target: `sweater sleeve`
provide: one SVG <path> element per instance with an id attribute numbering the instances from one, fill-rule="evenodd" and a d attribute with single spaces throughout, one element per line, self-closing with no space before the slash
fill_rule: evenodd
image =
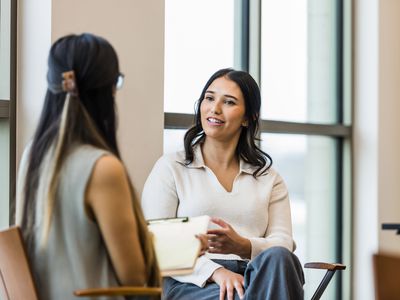
<path id="1" fill-rule="evenodd" d="M 276 175 L 271 193 L 268 209 L 268 224 L 265 237 L 255 238 L 249 238 L 252 248 L 251 255 L 251 259 L 253 259 L 259 254 L 266 249 L 276 246 L 284 247 L 291 251 L 294 251 L 294 242 L 292 236 L 292 230 L 291 215 L 288 191 L 283 179 L 277 174 Z"/>
<path id="2" fill-rule="evenodd" d="M 207 281 L 211 276 L 217 268 L 218 269 L 223 267 L 204 256 L 202 256 L 197 259 L 195 267 L 193 273 L 188 275 L 180 276 L 173 276 L 174 279 L 180 282 L 185 283 L 191 283 L 200 287 L 204 287 Z"/>
<path id="3" fill-rule="evenodd" d="M 173 217 L 177 217 L 177 210 L 179 203 L 174 177 L 170 161 L 166 157 L 162 157 L 157 161 L 145 183 L 142 195 L 142 208 L 146 219 L 162 218 Z M 193 273 L 189 275 L 179 276 L 172 277 L 177 281 L 194 284 L 200 287 L 203 287 L 208 279 L 216 269 L 223 267 L 202 255 L 197 259 Z"/>
<path id="4" fill-rule="evenodd" d="M 164 218 L 171 217 L 176 217 L 179 200 L 177 194 L 172 170 L 169 162 L 165 157 L 161 157 L 156 163 L 146 181 L 144 187 L 141 200 L 142 208 L 146 219 Z"/>

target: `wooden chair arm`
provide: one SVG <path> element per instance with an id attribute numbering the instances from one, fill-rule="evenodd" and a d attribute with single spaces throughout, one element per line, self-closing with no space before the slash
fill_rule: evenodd
<path id="1" fill-rule="evenodd" d="M 338 270 L 342 270 L 346 269 L 346 265 L 334 263 L 334 264 L 329 263 L 317 262 L 309 262 L 304 265 L 305 268 L 319 269 L 330 270 L 334 270 L 334 271 Z"/>
<path id="2" fill-rule="evenodd" d="M 329 283 L 336 272 L 337 271 L 346 269 L 346 265 L 334 263 L 334 264 L 329 263 L 317 262 L 309 262 L 311 263 L 307 263 L 303 266 L 306 268 L 319 269 L 326 270 L 326 272 L 319 285 L 317 289 L 311 299 L 312 300 L 319 300 L 324 292 Z"/>
<path id="3" fill-rule="evenodd" d="M 132 295 L 136 295 L 141 296 L 139 295 L 154 296 L 160 296 L 163 288 L 149 287 L 137 287 L 123 286 L 121 287 L 99 288 L 83 289 L 74 291 L 74 295 L 80 297 L 84 297 L 107 296 L 113 296 Z"/>

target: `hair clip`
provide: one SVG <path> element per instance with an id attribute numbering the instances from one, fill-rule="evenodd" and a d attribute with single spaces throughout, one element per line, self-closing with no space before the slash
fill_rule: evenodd
<path id="1" fill-rule="evenodd" d="M 68 93 L 74 96 L 78 96 L 78 92 L 76 84 L 76 79 L 75 74 L 73 70 L 65 72 L 62 73 L 63 82 L 62 80 L 62 87 L 63 91 Z"/>

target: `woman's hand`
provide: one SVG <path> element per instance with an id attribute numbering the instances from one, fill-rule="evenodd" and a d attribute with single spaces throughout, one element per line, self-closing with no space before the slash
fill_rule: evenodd
<path id="1" fill-rule="evenodd" d="M 238 296 L 239 294 L 240 299 L 243 299 L 244 293 L 244 279 L 242 275 L 235 273 L 224 268 L 220 268 L 215 270 L 210 279 L 216 283 L 220 286 L 220 295 L 219 300 L 225 300 L 225 293 L 228 300 L 234 300 L 234 292 L 236 289 Z"/>
<path id="2" fill-rule="evenodd" d="M 205 254 L 205 252 L 209 250 L 208 240 L 208 236 L 204 234 L 198 234 L 197 233 L 196 238 L 200 240 L 201 245 L 200 254 L 199 252 L 199 257 Z"/>
<path id="3" fill-rule="evenodd" d="M 211 218 L 212 222 L 222 227 L 221 228 L 208 230 L 208 236 L 209 246 L 208 253 L 230 254 L 234 254 L 238 255 L 243 258 L 251 258 L 251 244 L 249 240 L 241 236 L 227 223 L 221 219 L 217 218 Z"/>

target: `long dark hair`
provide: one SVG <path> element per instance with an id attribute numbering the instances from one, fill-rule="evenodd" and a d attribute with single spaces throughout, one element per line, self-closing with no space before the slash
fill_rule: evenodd
<path id="1" fill-rule="evenodd" d="M 236 149 L 237 156 L 253 166 L 257 167 L 253 174 L 254 177 L 264 174 L 272 166 L 272 158 L 266 153 L 259 148 L 256 144 L 259 125 L 259 119 L 261 104 L 261 97 L 258 85 L 249 73 L 242 71 L 238 71 L 230 68 L 226 68 L 217 71 L 210 77 L 203 89 L 195 109 L 195 124 L 186 132 L 184 137 L 185 159 L 187 164 L 192 163 L 194 158 L 194 147 L 205 139 L 205 134 L 201 124 L 201 114 L 200 107 L 206 92 L 210 85 L 217 79 L 221 77 L 225 77 L 238 85 L 244 97 L 245 103 L 245 115 L 248 121 L 248 126 L 242 128 L 238 143 Z"/>
<path id="2" fill-rule="evenodd" d="M 42 230 L 41 241 L 46 243 L 51 221 L 61 168 L 65 159 L 74 146 L 81 144 L 88 144 L 108 151 L 120 158 L 116 135 L 116 114 L 114 96 L 116 83 L 120 73 L 117 54 L 111 45 L 103 38 L 88 33 L 80 35 L 68 35 L 57 40 L 52 46 L 49 54 L 47 79 L 48 85 L 43 108 L 39 122 L 31 144 L 24 188 L 21 198 L 23 204 L 22 211 L 21 226 L 29 248 L 33 247 L 34 243 L 35 228 L 36 194 L 42 174 L 41 169 L 48 154 L 51 154 L 50 169 L 50 178 L 45 206 L 44 223 Z M 129 179 L 133 204 L 133 209 L 138 225 L 138 234 L 144 256 L 147 273 L 147 284 L 151 286 L 158 286 L 160 282 L 160 276 L 150 235 L 147 230 L 147 226 L 132 185 Z M 76 93 L 64 92 L 62 85 L 62 74 L 72 70 L 76 79 Z"/>

